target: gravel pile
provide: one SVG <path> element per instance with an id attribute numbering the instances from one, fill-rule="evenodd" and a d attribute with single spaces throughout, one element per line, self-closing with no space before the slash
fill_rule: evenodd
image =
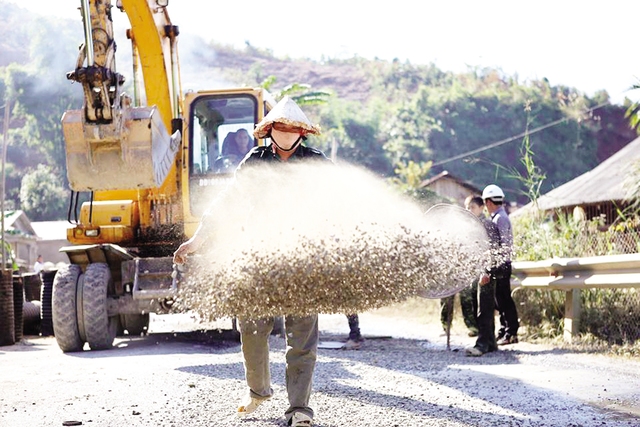
<path id="1" fill-rule="evenodd" d="M 220 197 L 204 221 L 211 236 L 204 252 L 190 261 L 184 273 L 177 307 L 195 309 L 203 319 L 237 316 L 255 318 L 285 314 L 336 313 L 364 312 L 418 295 L 433 298 L 451 295 L 470 283 L 487 263 L 486 235 L 483 226 L 469 213 L 454 206 L 440 205 L 424 213 L 420 207 L 397 194 L 378 178 L 358 168 L 306 164 L 288 166 L 277 170 L 261 169 L 249 171 Z"/>

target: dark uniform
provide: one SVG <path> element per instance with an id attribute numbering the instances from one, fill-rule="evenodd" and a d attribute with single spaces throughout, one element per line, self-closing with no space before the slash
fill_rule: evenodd
<path id="1" fill-rule="evenodd" d="M 483 353 L 492 352 L 497 350 L 497 344 L 495 332 L 495 310 L 496 306 L 495 299 L 496 285 L 497 281 L 495 276 L 491 274 L 493 266 L 489 270 L 490 281 L 484 285 L 478 286 L 477 293 L 478 306 L 477 315 L 478 336 L 474 347 Z M 497 225 L 485 217 L 478 218 L 482 221 L 488 236 L 492 257 L 492 261 L 495 262 L 495 256 L 500 244 L 500 237 Z"/>
<path id="2" fill-rule="evenodd" d="M 251 149 L 237 168 L 236 173 L 240 172 L 243 167 L 253 165 L 262 162 L 283 162 L 280 158 L 273 150 L 270 146 L 259 146 Z M 314 148 L 299 145 L 291 156 L 287 161 L 310 160 L 321 160 L 330 161 L 324 154 L 323 152 Z"/>
<path id="3" fill-rule="evenodd" d="M 463 319 L 464 322 L 469 331 L 469 336 L 476 336 L 478 329 L 476 318 L 477 306 L 477 299 L 476 295 L 477 291 L 477 281 L 475 281 L 470 285 L 462 289 L 459 293 L 460 302 Z M 451 326 L 454 304 L 455 294 L 441 299 L 441 323 L 445 331 Z"/>
<path id="4" fill-rule="evenodd" d="M 498 210 L 492 214 L 492 222 L 496 225 L 499 236 L 499 242 L 497 266 L 490 271 L 491 277 L 496 279 L 496 304 L 500 318 L 500 328 L 498 334 L 498 339 L 499 343 L 513 343 L 517 342 L 517 334 L 519 327 L 519 323 L 516 305 L 511 295 L 511 290 L 510 279 L 512 270 L 511 263 L 511 258 L 513 239 L 513 235 L 510 221 L 504 207 L 500 206 Z"/>

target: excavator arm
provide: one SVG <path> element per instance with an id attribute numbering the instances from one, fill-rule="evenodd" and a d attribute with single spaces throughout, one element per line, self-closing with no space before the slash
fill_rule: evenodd
<path id="1" fill-rule="evenodd" d="M 84 109 L 66 112 L 63 118 L 63 130 L 66 143 L 68 178 L 74 191 L 99 191 L 161 188 L 174 164 L 180 141 L 179 133 L 169 136 L 173 120 L 179 118 L 181 105 L 179 77 L 177 73 L 177 27 L 173 26 L 164 7 L 159 7 L 157 0 L 118 0 L 118 6 L 129 18 L 131 29 L 128 33 L 134 54 L 134 100 L 122 92 L 124 77 L 116 71 L 115 59 L 116 45 L 113 34 L 113 7 L 110 0 L 80 0 L 85 33 L 85 42 L 81 47 L 75 70 L 67 74 L 68 79 L 81 83 L 84 91 Z M 146 102 L 142 102 L 142 89 L 137 83 L 139 79 L 143 79 Z M 169 183 L 164 192 L 178 189 L 176 185 Z"/>
<path id="2" fill-rule="evenodd" d="M 67 74 L 68 79 L 82 84 L 84 100 L 82 109 L 66 111 L 62 119 L 68 178 L 72 192 L 90 192 L 91 200 L 82 205 L 79 224 L 68 232 L 68 240 L 73 244 L 112 243 L 128 246 L 156 245 L 181 239 L 182 204 L 177 164 L 180 160 L 182 113 L 183 104 L 179 74 L 177 47 L 178 27 L 172 25 L 163 0 L 120 0 L 114 5 L 111 0 L 79 0 L 85 35 L 74 70 Z M 125 78 L 116 69 L 116 41 L 114 36 L 113 19 L 124 11 L 131 26 L 126 35 L 131 44 L 133 73 L 130 96 L 123 92 Z"/>
<path id="3" fill-rule="evenodd" d="M 84 103 L 85 118 L 87 122 L 96 123 L 109 123 L 113 121 L 114 113 L 120 109 L 120 89 L 124 82 L 124 77 L 115 71 L 115 55 L 116 47 L 113 32 L 111 12 L 111 7 L 108 2 L 82 1 L 81 6 L 85 32 L 85 42 L 81 47 L 75 70 L 67 74 L 67 78 L 82 84 L 85 98 Z"/>

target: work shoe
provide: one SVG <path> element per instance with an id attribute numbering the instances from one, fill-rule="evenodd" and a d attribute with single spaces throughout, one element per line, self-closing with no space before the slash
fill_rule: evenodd
<path id="1" fill-rule="evenodd" d="M 508 334 L 501 339 L 497 341 L 497 345 L 505 345 L 518 343 L 518 339 L 517 336 L 508 335 Z"/>
<path id="2" fill-rule="evenodd" d="M 342 349 L 347 350 L 356 350 L 361 348 L 363 340 L 359 341 L 358 340 L 348 339 L 350 340 L 346 341 L 342 348 Z"/>
<path id="3" fill-rule="evenodd" d="M 482 351 L 475 347 L 467 347 L 465 350 L 465 355 L 468 356 L 475 357 L 479 357 L 483 355 L 484 354 Z"/>
<path id="4" fill-rule="evenodd" d="M 255 398 L 250 396 L 243 405 L 239 406 L 237 412 L 238 416 L 242 418 L 249 414 L 254 412 L 261 404 L 270 399 L 269 397 L 262 399 Z"/>
<path id="5" fill-rule="evenodd" d="M 474 337 L 478 336 L 478 331 L 474 329 L 470 329 L 468 333 L 469 338 L 470 337 Z"/>
<path id="6" fill-rule="evenodd" d="M 289 421 L 289 425 L 292 427 L 311 427 L 312 423 L 312 418 L 311 418 L 305 414 L 300 412 L 295 412 Z"/>

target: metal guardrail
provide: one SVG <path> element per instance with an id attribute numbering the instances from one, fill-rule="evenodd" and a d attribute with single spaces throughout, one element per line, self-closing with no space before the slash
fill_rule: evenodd
<path id="1" fill-rule="evenodd" d="M 512 289 L 541 289 L 566 291 L 564 327 L 564 339 L 570 341 L 577 335 L 579 328 L 579 322 L 581 307 L 580 290 L 592 288 L 619 288 L 640 287 L 640 254 L 624 254 L 581 258 L 561 258 L 538 261 L 526 261 L 514 262 L 512 266 Z"/>
<path id="2" fill-rule="evenodd" d="M 605 288 L 640 287 L 640 254 L 625 254 L 582 258 L 562 258 L 539 261 L 525 261 L 513 263 L 513 272 L 512 287 L 517 286 L 548 289 L 566 290 L 586 288 Z"/>

